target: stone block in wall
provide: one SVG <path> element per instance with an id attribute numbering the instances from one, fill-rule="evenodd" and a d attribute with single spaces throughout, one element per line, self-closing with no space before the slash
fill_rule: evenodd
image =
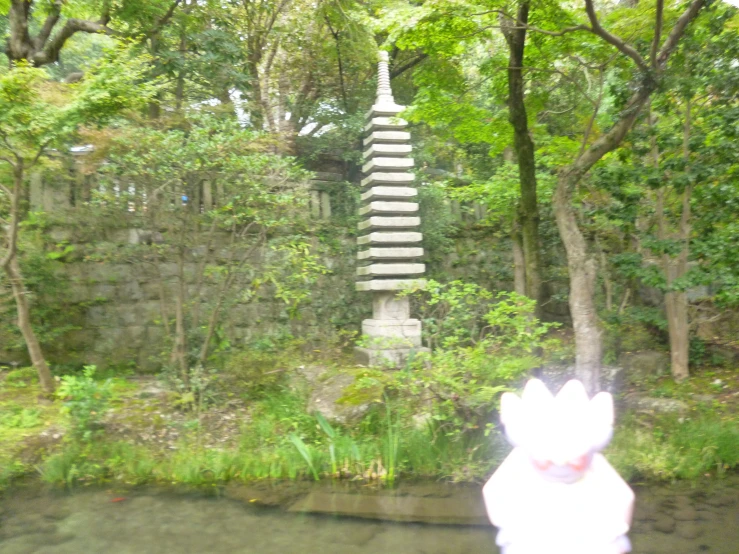
<path id="1" fill-rule="evenodd" d="M 168 263 L 159 263 L 159 270 L 161 277 L 166 279 L 178 276 L 178 265 L 175 263 L 166 262 Z"/>
<path id="2" fill-rule="evenodd" d="M 90 345 L 94 344 L 97 339 L 97 334 L 95 330 L 87 328 L 89 329 L 81 329 L 70 331 L 64 334 L 64 337 L 62 342 L 64 350 L 79 351 L 84 351 L 90 347 Z"/>
<path id="3" fill-rule="evenodd" d="M 81 270 L 81 278 L 90 283 L 95 283 L 114 284 L 127 281 L 133 279 L 133 273 L 134 267 L 130 264 L 115 264 L 93 263 L 87 264 L 80 264 L 84 266 Z"/>
<path id="4" fill-rule="evenodd" d="M 158 301 L 143 301 L 135 303 L 134 311 L 136 318 L 136 325 L 148 325 L 153 322 L 161 320 L 162 317 L 161 312 L 161 303 Z M 170 309 L 170 315 L 174 315 L 174 310 Z"/>
<path id="5" fill-rule="evenodd" d="M 145 324 L 139 318 L 139 313 L 137 309 L 136 305 L 130 305 L 126 306 L 118 306 L 116 310 L 118 318 L 118 323 L 123 326 L 134 326 L 140 324 L 138 323 Z"/>
<path id="6" fill-rule="evenodd" d="M 132 279 L 118 285 L 117 289 L 118 297 L 123 301 L 128 302 L 144 300 L 145 298 L 145 294 L 141 286 L 138 281 Z"/>
<path id="7" fill-rule="evenodd" d="M 131 229 L 114 229 L 108 231 L 107 236 L 109 240 L 115 243 L 120 244 L 128 244 L 131 237 Z"/>
<path id="8" fill-rule="evenodd" d="M 145 328 L 147 346 L 156 348 L 159 350 L 163 349 L 164 342 L 166 338 L 166 334 L 163 325 L 149 325 Z"/>
<path id="9" fill-rule="evenodd" d="M 134 266 L 131 264 L 110 264 L 105 274 L 107 282 L 116 283 L 120 283 L 127 282 L 136 278 L 137 276 L 134 272 Z"/>
<path id="10" fill-rule="evenodd" d="M 249 328 L 245 327 L 231 327 L 228 331 L 228 335 L 233 339 L 238 341 L 242 341 L 250 336 L 250 332 Z"/>
<path id="11" fill-rule="evenodd" d="M 178 263 L 168 262 L 159 264 L 159 270 L 162 278 L 169 279 L 177 277 L 179 273 Z M 187 282 L 193 281 L 200 265 L 195 262 L 185 262 L 183 265 L 183 272 L 186 283 Z"/>
<path id="12" fill-rule="evenodd" d="M 93 327 L 109 327 L 113 325 L 113 318 L 111 318 L 109 307 L 104 305 L 98 305 L 88 308 L 86 315 L 87 324 Z"/>
<path id="13" fill-rule="evenodd" d="M 132 228 L 127 230 L 128 234 L 126 242 L 131 245 L 150 244 L 161 239 L 161 233 L 153 232 L 148 230 Z M 122 238 L 122 233 L 121 235 L 117 238 Z"/>
<path id="14" fill-rule="evenodd" d="M 92 264 L 77 262 L 70 263 L 65 263 L 62 272 L 63 276 L 68 282 L 73 283 L 87 284 L 88 281 L 87 276 L 87 268 Z"/>
<path id="15" fill-rule="evenodd" d="M 138 349 L 142 347 L 147 335 L 147 327 L 143 325 L 135 325 L 133 326 L 128 326 L 124 328 L 124 336 L 128 345 L 134 348 Z"/>
<path id="16" fill-rule="evenodd" d="M 203 283 L 200 292 L 200 296 L 203 301 L 215 301 L 220 293 L 219 285 L 211 283 Z M 232 291 L 231 294 L 234 295 L 238 293 L 238 291 Z M 193 286 L 193 298 L 195 294 L 195 286 Z"/>
<path id="17" fill-rule="evenodd" d="M 91 296 L 90 300 L 97 300 L 101 299 L 106 300 L 112 300 L 116 295 L 116 286 L 111 284 L 99 283 L 93 283 L 89 288 L 90 296 Z"/>
<path id="18" fill-rule="evenodd" d="M 142 293 L 142 300 L 160 300 L 160 284 L 157 282 L 145 282 L 139 285 Z"/>
<path id="19" fill-rule="evenodd" d="M 125 332 L 123 327 L 117 326 L 112 327 L 102 327 L 97 330 L 97 338 L 93 346 L 93 351 L 100 353 L 106 353 L 112 355 L 116 352 L 119 352 L 124 344 Z"/>
<path id="20" fill-rule="evenodd" d="M 259 320 L 260 316 L 263 312 L 256 304 L 237 304 L 230 309 L 225 315 L 229 322 L 236 326 L 250 326 L 255 324 Z"/>
<path id="21" fill-rule="evenodd" d="M 72 240 L 73 232 L 70 228 L 66 227 L 52 227 L 48 233 L 48 237 L 54 242 L 58 243 Z"/>
<path id="22" fill-rule="evenodd" d="M 186 282 L 195 282 L 199 269 L 200 264 L 193 262 L 185 262 L 183 265 L 183 269 L 184 277 Z"/>
<path id="23" fill-rule="evenodd" d="M 65 292 L 65 301 L 72 303 L 80 303 L 89 301 L 94 297 L 89 288 L 85 285 L 73 282 L 67 285 L 68 286 Z"/>
<path id="24" fill-rule="evenodd" d="M 79 264 L 79 267 L 74 268 L 75 273 L 79 270 L 79 280 L 87 284 L 92 284 L 107 281 L 107 273 L 106 265 L 101 263 L 90 263 L 88 264 Z"/>

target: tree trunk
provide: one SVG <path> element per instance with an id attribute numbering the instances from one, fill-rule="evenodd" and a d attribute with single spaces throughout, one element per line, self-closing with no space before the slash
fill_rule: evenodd
<path id="1" fill-rule="evenodd" d="M 520 5 L 515 23 L 504 18 L 502 28 L 509 47 L 508 84 L 509 95 L 508 100 L 509 120 L 514 130 L 514 145 L 518 162 L 521 197 L 518 209 L 525 269 L 525 288 L 527 296 L 537 301 L 537 314 L 541 298 L 540 253 L 539 242 L 539 215 L 537 201 L 537 186 L 534 145 L 529 132 L 524 96 L 524 84 L 523 68 L 527 22 L 530 4 L 528 0 L 523 0 Z"/>
<path id="2" fill-rule="evenodd" d="M 250 123 L 255 130 L 260 131 L 264 130 L 265 116 L 262 101 L 262 90 L 258 66 L 258 62 L 250 60 L 247 64 L 250 79 L 251 91 L 251 98 L 249 99 L 248 110 Z"/>
<path id="3" fill-rule="evenodd" d="M 24 2 L 11 2 L 10 8 L 8 13 L 9 35 L 6 48 L 6 54 L 11 62 L 31 58 L 33 53 L 32 41 L 29 32 L 30 3 Z"/>
<path id="4" fill-rule="evenodd" d="M 676 261 L 668 254 L 664 253 L 660 256 L 667 289 L 664 295 L 665 308 L 670 346 L 671 362 L 671 372 L 676 381 L 681 381 L 689 376 L 689 327 L 687 294 L 682 290 L 672 290 L 675 280 L 686 274 L 689 249 L 690 224 L 689 226 L 691 189 L 688 185 L 682 193 L 682 211 L 679 229 L 679 238 L 683 245 Z M 667 219 L 665 212 L 665 198 L 667 191 L 663 188 L 657 191 L 656 205 L 657 235 L 660 241 L 668 240 Z M 683 154 L 687 161 L 689 157 L 690 111 L 690 104 L 688 101 L 683 131 Z M 656 141 L 655 133 L 653 131 L 651 142 L 652 162 L 655 168 L 659 167 L 659 151 Z M 654 127 L 656 122 L 651 111 L 649 117 L 650 126 Z"/>
<path id="5" fill-rule="evenodd" d="M 17 257 L 17 246 L 19 229 L 20 207 L 20 200 L 24 177 L 24 167 L 22 161 L 13 166 L 14 186 L 11 202 L 10 222 L 7 232 L 7 252 L 0 263 L 10 282 L 14 298 L 16 303 L 18 326 L 24 338 L 30 358 L 38 373 L 41 386 L 44 392 L 53 393 L 55 389 L 54 381 L 38 340 L 31 324 L 30 311 L 27 299 L 27 291 L 25 287 Z"/>
<path id="6" fill-rule="evenodd" d="M 35 333 L 31 325 L 29 306 L 27 300 L 27 292 L 24 285 L 17 258 L 13 256 L 5 270 L 11 285 L 17 309 L 18 326 L 24 338 L 30 358 L 38 373 L 40 383 L 43 391 L 47 393 L 53 393 L 55 389 L 55 384 Z"/>
<path id="7" fill-rule="evenodd" d="M 514 288 L 515 292 L 524 296 L 526 295 L 526 274 L 525 261 L 520 230 L 517 222 L 514 220 L 513 229 L 511 235 L 513 260 L 514 264 Z"/>
<path id="8" fill-rule="evenodd" d="M 176 83 L 175 96 L 176 112 L 181 112 L 184 98 L 185 78 L 185 71 L 184 67 L 187 50 L 187 36 L 183 30 L 180 35 L 179 53 L 181 57 L 181 63 L 183 64 L 183 68 L 179 70 Z"/>
<path id="9" fill-rule="evenodd" d="M 148 103 L 148 113 L 149 119 L 155 120 L 160 118 L 161 114 L 161 107 L 162 93 L 160 89 L 153 98 L 154 99 Z M 157 34 L 154 34 L 150 39 L 150 53 L 152 57 L 152 60 L 158 58 L 159 48 L 159 39 Z M 152 63 L 152 69 L 151 73 L 153 78 L 157 77 L 156 70 Z"/>
<path id="10" fill-rule="evenodd" d="M 670 344 L 671 364 L 671 372 L 675 381 L 681 381 L 689 377 L 689 334 L 687 294 L 683 291 L 673 291 L 665 294 L 665 303 Z"/>
<path id="11" fill-rule="evenodd" d="M 569 303 L 576 343 L 576 376 L 591 394 L 599 390 L 601 359 L 602 361 L 602 336 L 595 303 L 596 261 L 589 256 L 586 241 L 579 228 L 574 210 L 570 204 L 569 192 L 577 180 L 576 175 L 569 171 L 565 171 L 560 174 L 557 187 L 553 199 L 555 216 L 559 232 L 566 251 L 570 284 Z"/>
<path id="12" fill-rule="evenodd" d="M 184 270 L 184 248 L 179 246 L 177 259 L 178 271 L 177 284 L 175 298 L 175 341 L 173 347 L 172 357 L 174 362 L 178 365 L 183 383 L 189 387 L 189 368 L 187 360 L 187 346 L 184 308 L 186 301 L 186 289 Z"/>
<path id="13" fill-rule="evenodd" d="M 679 226 L 679 237 L 682 247 L 677 259 L 674 264 L 668 255 L 663 255 L 668 291 L 665 295 L 665 303 L 671 354 L 671 373 L 676 381 L 681 381 L 689 377 L 689 318 L 687 293 L 683 290 L 669 290 L 676 279 L 683 277 L 687 273 L 689 252 L 690 234 L 690 199 L 693 187 L 687 185 L 681 195 L 681 216 Z M 687 99 L 683 130 L 683 153 L 686 163 L 686 171 L 689 161 L 689 141 L 691 129 L 691 104 L 689 99 Z M 664 240 L 666 234 L 664 220 L 664 206 L 662 201 L 657 214 L 661 217 L 660 234 L 660 239 Z"/>

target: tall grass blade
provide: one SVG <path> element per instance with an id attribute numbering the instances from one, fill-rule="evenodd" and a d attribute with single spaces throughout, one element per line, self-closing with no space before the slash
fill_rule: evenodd
<path id="1" fill-rule="evenodd" d="M 293 444 L 306 462 L 315 480 L 317 481 L 319 480 L 319 476 L 318 472 L 315 467 L 313 461 L 313 457 L 311 452 L 309 448 L 302 439 L 293 433 L 289 434 L 289 439 Z"/>

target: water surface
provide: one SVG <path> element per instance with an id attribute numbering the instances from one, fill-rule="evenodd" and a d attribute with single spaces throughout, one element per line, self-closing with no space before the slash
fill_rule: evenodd
<path id="1" fill-rule="evenodd" d="M 260 495 L 250 490 L 220 498 L 151 489 L 121 492 L 113 490 L 78 490 L 71 494 L 27 487 L 8 494 L 0 500 L 0 553 L 5 554 L 156 554 L 160 553 L 327 554 L 467 554 L 496 553 L 493 527 L 475 524 L 474 517 L 466 525 L 432 524 L 385 521 L 335 515 L 288 512 L 299 497 L 283 494 L 275 507 L 264 507 L 256 497 Z M 632 536 L 635 554 L 695 554 L 699 552 L 718 554 L 739 554 L 739 479 L 734 475 L 716 485 L 637 488 L 637 511 Z M 393 493 L 373 491 L 370 495 L 391 494 L 415 497 L 420 506 L 426 497 L 436 507 L 442 499 L 450 499 L 450 512 L 460 499 L 474 503 L 469 487 L 461 489 L 461 496 L 448 487 L 425 484 L 414 492 L 413 487 L 403 487 Z M 478 506 L 464 511 L 474 513 Z"/>

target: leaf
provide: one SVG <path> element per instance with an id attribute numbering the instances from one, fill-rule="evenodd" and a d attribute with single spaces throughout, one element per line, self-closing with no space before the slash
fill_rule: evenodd
<path id="1" fill-rule="evenodd" d="M 310 469 L 316 481 L 319 480 L 319 475 L 314 466 L 313 462 L 312 455 L 309 448 L 301 438 L 292 432 L 288 437 L 303 458 L 306 462 Z"/>
<path id="2" fill-rule="evenodd" d="M 322 414 L 318 412 L 316 412 L 315 416 L 318 423 L 325 434 L 333 441 L 336 437 L 336 432 L 331 426 Z"/>

